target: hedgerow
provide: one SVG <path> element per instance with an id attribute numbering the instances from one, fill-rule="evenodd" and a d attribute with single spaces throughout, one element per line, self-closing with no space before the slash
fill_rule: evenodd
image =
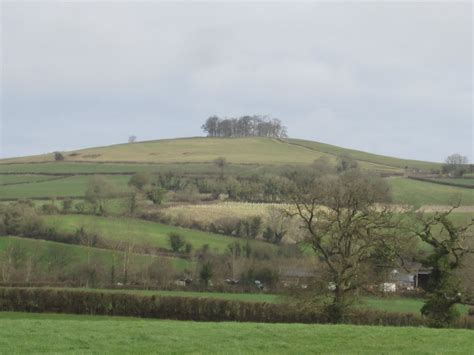
<path id="1" fill-rule="evenodd" d="M 200 298 L 181 297 L 148 296 L 114 293 L 105 293 L 86 291 L 16 288 L 0 288 L 0 311 L 33 312 L 52 312 L 61 313 L 136 317 L 166 319 L 200 321 L 228 321 L 282 323 L 330 323 L 329 318 L 324 314 L 299 310 L 295 306 L 284 304 L 259 303 Z M 344 320 L 344 323 L 363 325 L 408 326 L 424 326 L 427 322 L 420 316 L 409 313 L 395 313 L 367 310 L 352 310 Z M 455 326 L 474 330 L 474 319 L 470 317 L 463 317 Z"/>

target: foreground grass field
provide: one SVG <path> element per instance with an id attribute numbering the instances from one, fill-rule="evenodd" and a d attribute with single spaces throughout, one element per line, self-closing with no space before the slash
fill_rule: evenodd
<path id="1" fill-rule="evenodd" d="M 108 218 L 86 215 L 59 215 L 57 216 L 45 216 L 46 222 L 60 231 L 69 232 L 73 232 L 78 228 L 83 227 L 88 231 L 95 232 L 105 239 L 113 242 L 130 240 L 137 245 L 147 245 L 166 249 L 170 249 L 168 233 L 175 232 L 181 235 L 197 249 L 207 244 L 211 250 L 215 250 L 219 252 L 224 252 L 230 243 L 237 242 L 245 243 L 243 239 L 236 238 L 183 228 L 169 226 L 157 223 L 135 219 L 121 218 Z M 267 243 L 256 241 L 250 241 L 252 246 L 260 246 L 263 248 L 275 248 L 275 246 Z"/>
<path id="2" fill-rule="evenodd" d="M 40 352 L 73 353 L 198 353 L 202 354 L 217 353 L 247 354 L 268 353 L 296 353 L 301 354 L 320 353 L 369 354 L 395 353 L 428 354 L 436 353 L 471 354 L 474 341 L 474 332 L 469 330 L 382 327 L 370 326 L 237 323 L 207 323 L 161 320 L 146 320 L 120 317 L 115 318 L 96 316 L 8 313 L 0 313 L 0 348 L 2 353 L 36 353 Z"/>

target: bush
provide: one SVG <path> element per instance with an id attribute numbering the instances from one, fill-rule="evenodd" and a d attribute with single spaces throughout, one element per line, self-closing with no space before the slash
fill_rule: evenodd
<path id="1" fill-rule="evenodd" d="M 54 152 L 54 157 L 55 161 L 63 161 L 64 159 L 64 157 L 62 153 L 60 152 Z"/>
<path id="2" fill-rule="evenodd" d="M 175 252 L 179 252 L 185 247 L 186 243 L 185 238 L 179 234 L 175 232 L 170 232 L 168 235 L 170 247 Z"/>
<path id="3" fill-rule="evenodd" d="M 151 181 L 151 177 L 149 173 L 145 172 L 140 172 L 135 174 L 134 174 L 130 179 L 128 183 L 129 186 L 133 186 L 134 187 L 138 190 L 142 191 L 146 185 L 147 186 Z"/>
<path id="4" fill-rule="evenodd" d="M 53 203 L 48 203 L 50 204 L 45 204 L 41 206 L 41 211 L 42 213 L 50 215 L 59 213 L 59 208 Z"/>
<path id="5" fill-rule="evenodd" d="M 0 213 L 1 229 L 3 229 L 4 234 L 29 237 L 41 234 L 44 230 L 44 226 L 43 221 L 34 208 L 22 203 L 17 203 L 5 206 L 0 206 Z"/>
<path id="6" fill-rule="evenodd" d="M 75 204 L 74 207 L 77 212 L 82 214 L 83 213 L 85 212 L 86 208 L 86 204 L 83 202 L 79 202 Z"/>
<path id="7" fill-rule="evenodd" d="M 69 198 L 65 198 L 67 199 L 62 200 L 62 211 L 63 213 L 67 213 L 71 212 L 73 204 L 73 200 Z"/>

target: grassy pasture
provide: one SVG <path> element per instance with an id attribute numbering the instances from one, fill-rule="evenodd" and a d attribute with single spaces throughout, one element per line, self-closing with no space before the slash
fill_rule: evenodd
<path id="1" fill-rule="evenodd" d="M 0 175 L 0 185 L 13 184 L 18 184 L 31 183 L 48 180 L 62 178 L 57 176 L 39 175 Z"/>
<path id="2" fill-rule="evenodd" d="M 191 218 L 198 221 L 206 223 L 210 223 L 220 218 L 229 217 L 237 217 L 242 218 L 254 216 L 259 216 L 264 219 L 268 218 L 271 209 L 291 209 L 292 205 L 286 204 L 260 203 L 230 202 L 222 202 L 224 203 L 208 204 L 182 205 L 170 207 L 162 210 L 164 214 L 176 219 L 185 218 Z M 474 215 L 470 210 L 470 206 L 461 207 L 450 215 L 458 223 L 467 223 Z M 427 205 L 426 212 L 434 212 L 438 209 Z M 446 205 L 438 210 L 446 210 Z"/>
<path id="3" fill-rule="evenodd" d="M 183 162 L 192 163 L 211 162 L 219 156 L 225 156 L 230 163 L 262 163 L 266 164 L 291 162 L 296 163 L 310 163 L 319 156 L 325 155 L 302 148 L 286 144 L 274 139 L 267 138 L 235 138 L 231 139 L 217 138 L 185 138 L 183 139 L 174 139 L 140 142 L 132 144 L 122 144 L 74 151 L 75 157 L 66 152 L 65 157 L 67 161 L 124 162 L 139 162 L 172 163 Z M 2 160 L 4 162 L 53 162 L 53 154 Z"/>
<path id="4" fill-rule="evenodd" d="M 259 216 L 267 219 L 270 209 L 275 208 L 282 208 L 289 207 L 289 205 L 266 203 L 253 203 L 231 202 L 223 202 L 225 203 L 188 205 L 182 205 L 170 207 L 163 210 L 165 214 L 173 218 L 190 217 L 203 222 L 210 223 L 220 218 L 231 217 L 237 217 L 242 218 L 255 216 Z"/>
<path id="5" fill-rule="evenodd" d="M 404 178 L 389 178 L 387 181 L 392 189 L 393 202 L 399 204 L 406 204 L 419 207 L 423 205 L 450 205 L 461 199 L 461 205 L 474 205 L 474 189 L 468 189 L 460 187 L 455 187 L 408 179 Z"/>
<path id="6" fill-rule="evenodd" d="M 474 332 L 470 330 L 438 329 L 417 328 L 338 325 L 268 324 L 223 322 L 225 323 L 175 321 L 169 320 L 151 320 L 117 317 L 41 314 L 32 314 L 4 312 L 0 314 L 0 347 L 4 353 L 36 353 L 41 352 L 70 353 L 194 353 L 211 354 L 234 353 L 239 354 L 282 353 L 296 353 L 300 354 L 329 353 L 360 354 L 403 353 L 423 354 L 438 353 L 471 354 L 474 341 Z"/>
<path id="7" fill-rule="evenodd" d="M 92 148 L 65 153 L 66 162 L 104 162 L 167 163 L 208 163 L 220 156 L 224 156 L 232 164 L 260 164 L 264 165 L 275 164 L 310 164 L 316 159 L 324 156 L 335 163 L 336 155 L 350 155 L 360 160 L 361 168 L 385 171 L 398 171 L 409 163 L 415 167 L 432 166 L 432 163 L 409 161 L 366 153 L 310 141 L 298 140 L 290 140 L 286 141 L 269 138 L 247 137 L 249 138 L 186 138 L 151 141 Z M 53 154 L 8 159 L 4 159 L 0 163 L 10 163 L 53 162 Z"/>
<path id="8" fill-rule="evenodd" d="M 395 168 L 395 170 L 403 169 L 406 167 L 424 169 L 439 169 L 442 165 L 439 163 L 429 162 L 414 160 L 403 159 L 394 157 L 379 155 L 351 149 L 344 148 L 337 146 L 322 143 L 318 142 L 299 139 L 288 139 L 289 143 L 301 146 L 316 151 L 338 156 L 349 156 L 362 162 L 366 162 L 378 165 Z"/>
<path id="9" fill-rule="evenodd" d="M 137 245 L 147 245 L 162 248 L 169 249 L 168 233 L 172 232 L 176 232 L 185 237 L 186 241 L 191 243 L 195 249 L 199 248 L 208 243 L 211 250 L 223 252 L 227 249 L 228 245 L 236 241 L 245 242 L 241 239 L 183 228 L 174 227 L 152 222 L 134 219 L 122 218 L 108 218 L 86 215 L 61 215 L 59 216 L 45 216 L 46 224 L 56 227 L 59 231 L 73 232 L 79 227 L 84 226 L 86 230 L 97 232 L 102 238 L 114 242 L 132 240 Z M 256 241 L 251 241 L 251 245 L 255 246 L 259 245 L 265 248 L 274 248 L 272 244 Z"/>
<path id="10" fill-rule="evenodd" d="M 68 269 L 74 264 L 85 263 L 89 257 L 93 260 L 98 261 L 107 266 L 111 266 L 114 258 L 113 251 L 104 249 L 90 248 L 85 246 L 64 244 L 48 241 L 6 236 L 0 236 L 0 253 L 4 252 L 8 247 L 13 246 L 17 251 L 21 250 L 24 254 L 24 258 L 33 257 L 37 262 L 36 268 L 42 271 Z M 132 265 L 147 265 L 153 261 L 153 257 L 139 254 L 132 254 L 130 258 Z M 182 270 L 190 266 L 189 262 L 185 259 L 166 257 L 172 264 L 175 269 Z M 124 253 L 120 251 L 115 253 L 116 263 L 119 264 L 123 262 Z M 161 256 L 159 258 L 166 258 Z"/>
<path id="11" fill-rule="evenodd" d="M 423 299 L 409 298 L 402 298 L 392 297 L 382 298 L 368 297 L 364 297 L 361 303 L 357 305 L 357 307 L 390 312 L 411 313 L 420 314 L 420 311 L 424 303 Z M 457 307 L 461 314 L 467 315 L 468 311 L 468 306 L 459 304 Z"/>
<path id="12" fill-rule="evenodd" d="M 474 178 L 438 178 L 440 179 L 435 179 L 433 180 L 438 181 L 445 182 L 462 186 L 473 186 L 474 188 Z"/>
<path id="13" fill-rule="evenodd" d="M 150 163 L 146 164 L 128 163 L 83 163 L 73 162 L 67 163 L 61 162 L 39 163 L 1 164 L 0 160 L 0 173 L 27 174 L 27 173 L 36 174 L 126 174 L 130 175 L 137 172 L 162 173 L 171 172 L 183 175 L 216 175 L 220 173 L 212 162 L 200 163 Z M 265 166 L 258 164 L 231 164 L 225 169 L 228 174 L 238 173 L 243 175 L 252 173 L 271 172 L 278 171 L 282 167 L 270 165 Z"/>
<path id="14" fill-rule="evenodd" d="M 90 176 L 71 176 L 61 179 L 51 180 L 34 183 L 13 185 L 0 186 L 0 199 L 36 198 L 72 197 L 83 196 L 86 190 Z M 105 177 L 112 183 L 113 183 L 122 189 L 127 189 L 127 185 L 130 178 L 129 176 L 116 176 L 114 175 Z"/>

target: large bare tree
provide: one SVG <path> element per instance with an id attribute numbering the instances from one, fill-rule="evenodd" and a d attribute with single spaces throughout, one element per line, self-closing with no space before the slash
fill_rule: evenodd
<path id="1" fill-rule="evenodd" d="M 296 186 L 293 195 L 294 207 L 289 211 L 292 216 L 298 216 L 304 230 L 304 242 L 308 244 L 322 261 L 326 268 L 328 278 L 324 287 L 331 291 L 330 301 L 326 306 L 326 310 L 334 321 L 341 321 L 353 298 L 354 291 L 365 282 L 363 271 L 371 262 L 375 255 L 380 255 L 379 250 L 393 250 L 397 248 L 400 241 L 394 228 L 397 223 L 393 212 L 388 207 L 384 207 L 379 203 L 388 201 L 390 195 L 388 186 L 381 179 L 368 175 L 357 170 L 352 170 L 339 175 L 326 176 L 300 186 Z M 385 253 L 390 256 L 397 253 Z"/>

